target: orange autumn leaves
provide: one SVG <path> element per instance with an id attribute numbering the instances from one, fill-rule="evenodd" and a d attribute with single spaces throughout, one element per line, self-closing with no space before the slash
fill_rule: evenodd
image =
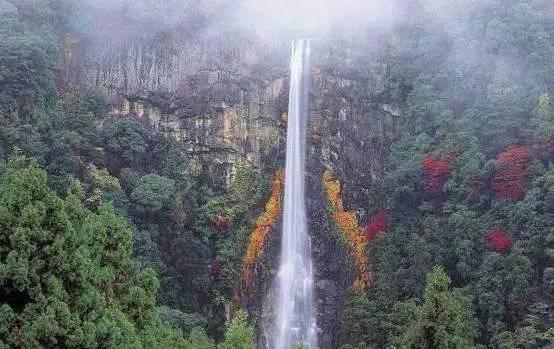
<path id="1" fill-rule="evenodd" d="M 354 254 L 357 271 L 357 276 L 353 286 L 360 294 L 364 294 L 367 287 L 373 280 L 373 276 L 369 268 L 366 256 L 366 252 L 367 240 L 363 229 L 360 228 L 357 217 L 355 212 L 345 211 L 341 195 L 340 182 L 334 178 L 328 170 L 323 175 L 323 185 L 329 202 L 331 207 L 333 218 L 346 238 L 348 245 Z"/>
<path id="2" fill-rule="evenodd" d="M 331 172 L 325 172 L 323 176 L 323 183 L 332 211 L 333 218 L 346 238 L 348 245 L 354 254 L 357 271 L 357 276 L 353 286 L 360 294 L 364 294 L 367 287 L 373 281 L 373 277 L 368 265 L 366 254 L 367 239 L 364 230 L 359 226 L 356 213 L 344 210 L 340 189 L 340 182 L 332 178 Z M 271 194 L 263 213 L 256 221 L 255 228 L 250 238 L 246 252 L 243 258 L 242 267 L 241 282 L 242 286 L 248 288 L 252 279 L 254 272 L 254 264 L 261 256 L 269 233 L 277 221 L 282 210 L 282 191 L 284 179 L 284 171 L 280 170 L 276 174 L 272 185 Z"/>
<path id="3" fill-rule="evenodd" d="M 263 213 L 257 220 L 255 224 L 255 228 L 250 238 L 248 246 L 242 262 L 242 280 L 244 285 L 248 285 L 250 283 L 253 272 L 253 265 L 255 261 L 259 259 L 263 251 L 263 249 L 267 236 L 278 219 L 282 209 L 282 190 L 284 178 L 284 170 L 279 170 L 276 174 L 272 185 L 270 197 L 266 205 Z"/>

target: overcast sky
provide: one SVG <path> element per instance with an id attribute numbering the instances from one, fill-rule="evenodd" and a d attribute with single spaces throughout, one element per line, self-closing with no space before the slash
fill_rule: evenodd
<path id="1" fill-rule="evenodd" d="M 263 33 L 280 32 L 295 32 L 302 33 L 307 36 L 319 35 L 331 30 L 351 30 L 368 23 L 389 22 L 394 16 L 393 0 L 256 0 L 241 0 L 237 13 L 237 20 L 248 26 L 253 30 Z"/>

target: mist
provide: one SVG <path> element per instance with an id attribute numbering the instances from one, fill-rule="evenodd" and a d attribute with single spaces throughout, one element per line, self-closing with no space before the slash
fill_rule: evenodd
<path id="1" fill-rule="evenodd" d="M 179 28 L 179 32 L 188 33 L 197 38 L 209 36 L 234 35 L 238 33 L 267 42 L 306 37 L 314 39 L 322 39 L 330 37 L 358 37 L 369 32 L 388 32 L 396 25 L 409 21 L 412 16 L 411 9 L 414 5 L 410 1 L 400 0 L 229 0 L 170 0 L 166 1 L 146 0 L 81 0 L 75 1 L 59 0 L 77 9 L 88 18 L 79 18 L 74 26 L 76 32 L 84 33 L 93 38 L 100 36 L 118 38 L 147 34 L 154 35 L 163 31 Z M 451 33 L 462 35 L 467 31 L 466 17 L 476 8 L 496 1 L 492 0 L 479 1 L 473 0 L 452 1 L 448 0 L 425 0 L 419 2 L 419 8 L 425 11 L 426 19 L 442 26 Z"/>
<path id="2" fill-rule="evenodd" d="M 400 17 L 396 1 L 374 0 L 327 0 L 323 1 L 313 0 L 233 0 L 229 1 L 215 0 L 196 1 L 188 0 L 172 0 L 164 1 L 142 0 L 135 1 L 123 0 L 83 0 L 75 2 L 63 0 L 67 4 L 79 8 L 81 13 L 88 13 L 89 20 L 87 25 L 80 21 L 78 31 L 95 35 L 99 32 L 105 35 L 116 34 L 123 26 L 125 31 L 150 34 L 177 27 L 193 30 L 202 28 L 203 33 L 223 33 L 231 31 L 241 31 L 267 40 L 298 37 L 323 38 L 327 35 L 350 34 L 362 31 L 368 27 L 387 27 Z"/>
<path id="3" fill-rule="evenodd" d="M 333 32 L 341 31 L 345 32 L 359 30 L 370 24 L 376 25 L 389 23 L 395 18 L 395 6 L 393 1 L 375 0 L 327 0 L 323 1 L 313 0 L 270 0 L 266 1 L 248 0 L 242 0 L 236 15 L 237 22 L 242 23 L 248 28 L 255 32 L 266 36 L 278 33 L 292 33 L 299 36 L 320 37 Z"/>
<path id="4" fill-rule="evenodd" d="M 430 348 L 548 348 L 554 340 L 552 331 L 554 304 L 554 151 L 554 0 L 0 0 L 0 303 L 2 347 L 260 348 Z"/>

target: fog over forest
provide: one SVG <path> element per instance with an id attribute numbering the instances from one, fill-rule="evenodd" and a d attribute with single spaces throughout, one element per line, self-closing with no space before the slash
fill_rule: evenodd
<path id="1" fill-rule="evenodd" d="M 554 342 L 554 2 L 547 0 L 0 0 L 0 348 L 366 349 L 371 348 L 448 348 L 548 349 Z"/>

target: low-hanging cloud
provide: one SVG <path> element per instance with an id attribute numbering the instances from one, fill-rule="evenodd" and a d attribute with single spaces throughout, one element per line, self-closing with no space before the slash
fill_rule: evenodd
<path id="1" fill-rule="evenodd" d="M 190 27 L 196 25 L 197 18 L 204 18 L 206 30 L 213 33 L 226 32 L 230 29 L 239 29 L 268 38 L 295 36 L 317 37 L 339 32 L 350 33 L 371 25 L 376 26 L 392 22 L 396 15 L 395 4 L 397 0 L 74 0 L 60 0 L 84 6 L 84 12 L 94 13 L 97 30 L 108 31 L 121 25 L 132 26 L 139 31 L 154 31 L 175 26 Z"/>
<path id="2" fill-rule="evenodd" d="M 236 13 L 236 20 L 248 29 L 266 36 L 274 34 L 287 33 L 309 36 L 317 36 L 324 35 L 332 31 L 351 31 L 360 29 L 369 24 L 375 24 L 390 23 L 395 15 L 394 1 L 378 0 L 240 0 Z"/>

